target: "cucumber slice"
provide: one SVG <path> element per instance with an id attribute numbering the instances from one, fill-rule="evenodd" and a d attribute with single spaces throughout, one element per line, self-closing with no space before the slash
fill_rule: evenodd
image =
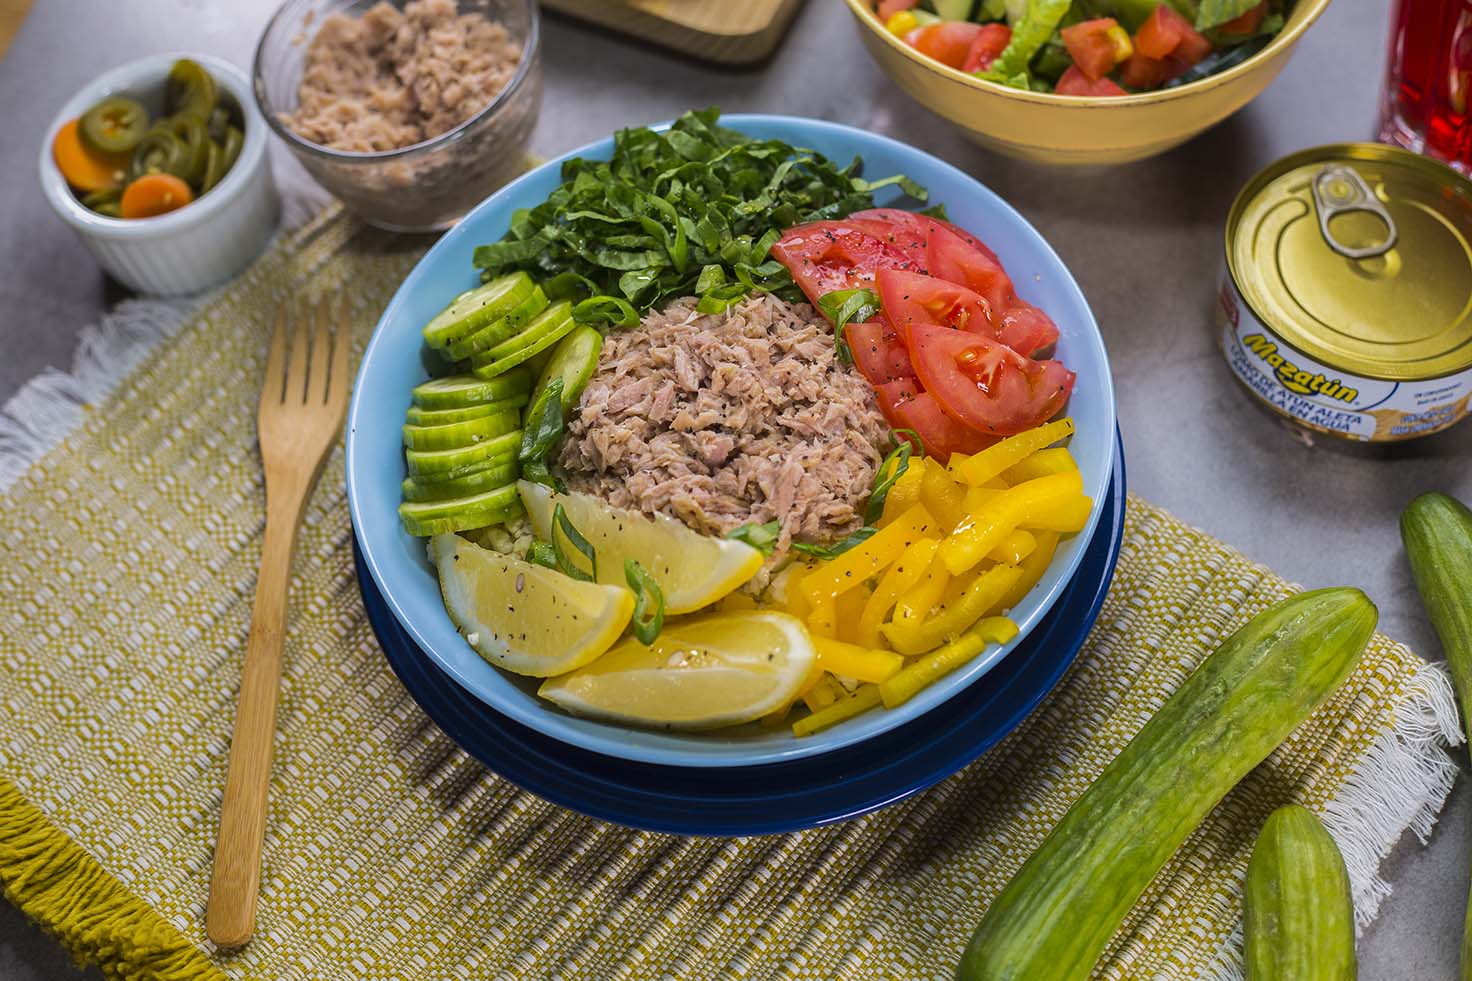
<path id="1" fill-rule="evenodd" d="M 571 303 L 564 301 L 550 307 L 523 328 L 521 332 L 487 349 L 478 359 L 484 361 L 496 360 L 534 344 L 547 334 L 555 330 L 566 320 L 571 320 Z"/>
<path id="2" fill-rule="evenodd" d="M 962 21 L 971 20 L 975 5 L 974 0 L 928 0 L 928 7 L 943 20 Z"/>
<path id="3" fill-rule="evenodd" d="M 465 374 L 432 379 L 415 387 L 411 394 L 415 406 L 427 410 L 456 409 L 495 401 L 531 392 L 532 375 L 524 370 L 506 372 L 490 380 Z"/>
<path id="4" fill-rule="evenodd" d="M 399 505 L 399 514 L 405 530 L 412 535 L 423 537 L 475 529 L 506 522 L 524 514 L 524 507 L 516 496 L 516 485 L 510 485 L 511 497 L 505 497 L 506 488 L 498 488 L 485 494 L 444 502 L 413 502 Z"/>
<path id="5" fill-rule="evenodd" d="M 403 442 L 406 447 L 416 450 L 441 450 L 471 446 L 520 428 L 520 411 L 509 409 L 496 414 L 449 424 L 426 426 L 409 424 L 402 427 Z"/>
<path id="6" fill-rule="evenodd" d="M 532 326 L 515 340 L 526 342 L 518 347 L 508 346 L 513 342 L 506 342 L 507 346 L 500 348 L 504 353 L 497 354 L 498 348 L 494 348 L 472 361 L 472 373 L 479 377 L 491 378 L 534 357 L 543 351 L 549 349 L 579 325 L 569 315 L 563 320 L 536 324 L 538 329 L 533 334 Z"/>
<path id="7" fill-rule="evenodd" d="M 412 406 L 407 410 L 406 420 L 409 424 L 420 426 L 435 426 L 470 420 L 525 406 L 530 400 L 529 392 L 494 401 L 460 408 L 433 410 L 422 409 L 417 406 Z"/>
<path id="8" fill-rule="evenodd" d="M 539 378 L 551 358 L 555 348 L 549 348 L 542 351 L 525 361 L 522 365 L 530 374 L 534 378 Z"/>
<path id="9" fill-rule="evenodd" d="M 409 477 L 401 484 L 401 495 L 404 501 L 412 502 L 445 500 L 473 496 L 515 482 L 519 475 L 519 466 L 514 459 L 507 462 L 496 462 L 458 478 L 436 481 Z"/>
<path id="10" fill-rule="evenodd" d="M 553 377 L 561 377 L 563 382 L 561 401 L 564 414 L 571 412 L 577 405 L 582 392 L 596 369 L 604 338 L 597 330 L 587 324 L 579 324 L 557 344 L 541 374 L 532 395 L 533 401 L 546 387 Z"/>
<path id="11" fill-rule="evenodd" d="M 536 316 L 548 307 L 549 301 L 538 285 L 529 297 L 503 316 L 482 326 L 469 335 L 448 344 L 448 353 L 455 361 L 464 360 L 517 334 Z"/>
<path id="12" fill-rule="evenodd" d="M 472 445 L 441 450 L 406 450 L 405 455 L 409 474 L 416 477 L 447 480 L 463 476 L 479 468 L 487 462 L 504 458 L 514 459 L 520 446 L 521 430 L 517 429 Z"/>
<path id="13" fill-rule="evenodd" d="M 425 326 L 423 332 L 426 343 L 433 348 L 444 350 L 451 342 L 467 336 L 491 321 L 504 316 L 531 296 L 536 287 L 528 274 L 519 271 L 498 278 L 460 294 Z"/>

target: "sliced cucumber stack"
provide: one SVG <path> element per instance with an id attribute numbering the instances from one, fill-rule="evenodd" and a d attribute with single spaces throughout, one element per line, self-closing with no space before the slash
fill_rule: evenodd
<path id="1" fill-rule="evenodd" d="M 412 535 L 427 537 L 440 534 L 471 530 L 505 522 L 524 514 L 524 509 L 516 494 L 516 487 L 512 484 L 510 498 L 504 493 L 509 489 L 504 487 L 472 497 L 440 502 L 410 502 L 399 505 L 399 514 L 406 530 Z"/>
<path id="2" fill-rule="evenodd" d="M 411 394 L 415 408 L 428 411 L 467 408 L 491 402 L 528 395 L 532 387 L 532 376 L 526 370 L 512 370 L 490 379 L 463 374 L 429 380 L 414 388 Z"/>
<path id="3" fill-rule="evenodd" d="M 447 350 L 450 357 L 457 361 L 466 359 L 517 334 L 535 317 L 547 308 L 549 301 L 539 286 L 535 287 L 531 295 L 508 313 L 481 326 L 469 335 L 449 344 Z"/>
<path id="4" fill-rule="evenodd" d="M 419 426 L 435 426 L 466 421 L 496 414 L 510 410 L 519 410 L 530 401 L 530 393 L 523 393 L 518 395 L 465 407 L 433 410 L 411 406 L 407 413 L 406 420 L 409 424 Z"/>
<path id="5" fill-rule="evenodd" d="M 471 357 L 472 374 L 480 378 L 491 379 L 528 360 L 557 343 L 578 325 L 572 318 L 572 304 L 565 300 L 548 307 L 524 326 L 519 333 Z"/>
<path id="6" fill-rule="evenodd" d="M 412 450 L 450 450 L 477 444 L 520 428 L 520 412 L 514 408 L 501 412 L 468 420 L 438 425 L 424 425 L 406 424 L 402 429 L 404 446 Z"/>
<path id="7" fill-rule="evenodd" d="M 516 272 L 493 280 L 460 294 L 425 326 L 423 333 L 426 343 L 433 349 L 446 352 L 451 344 L 465 339 L 483 327 L 507 316 L 540 291 L 526 272 Z"/>
<path id="8" fill-rule="evenodd" d="M 557 344 L 541 373 L 533 393 L 533 399 L 543 391 L 554 377 L 563 381 L 561 398 L 564 415 L 568 414 L 577 406 L 583 391 L 596 370 L 603 343 L 603 336 L 591 326 L 579 323 Z"/>
<path id="9" fill-rule="evenodd" d="M 482 465 L 503 457 L 514 460 L 520 444 L 521 430 L 517 430 L 476 443 L 440 450 L 405 450 L 410 475 L 427 479 L 445 480 L 463 476 L 477 469 Z"/>

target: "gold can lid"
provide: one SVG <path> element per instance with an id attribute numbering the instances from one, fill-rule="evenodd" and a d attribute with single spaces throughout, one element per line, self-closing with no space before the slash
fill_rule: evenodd
<path id="1" fill-rule="evenodd" d="M 1257 317 L 1288 344 L 1323 363 L 1363 376 L 1397 381 L 1440 377 L 1472 367 L 1472 184 L 1449 168 L 1426 157 L 1385 145 L 1360 143 L 1323 146 L 1292 154 L 1256 175 L 1236 198 L 1226 225 L 1227 264 L 1240 291 Z"/>

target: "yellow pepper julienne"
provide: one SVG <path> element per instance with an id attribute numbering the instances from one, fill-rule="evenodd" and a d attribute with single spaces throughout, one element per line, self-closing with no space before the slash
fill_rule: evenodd
<path id="1" fill-rule="evenodd" d="M 880 625 L 889 615 L 901 595 L 913 588 L 927 572 L 940 542 L 932 538 L 922 538 L 912 543 L 887 570 L 868 599 L 858 621 L 856 632 L 857 642 L 864 647 L 876 648 L 881 645 Z"/>
<path id="2" fill-rule="evenodd" d="M 1004 613 L 1010 612 L 1040 580 L 1051 563 L 1059 541 L 1059 533 L 1050 531 L 1040 531 L 1035 535 L 1036 545 L 1034 549 L 1021 563 L 1021 575 L 995 608 Z"/>
<path id="3" fill-rule="evenodd" d="M 897 559 L 911 543 L 921 538 L 934 536 L 938 531 L 937 521 L 921 503 L 913 506 L 862 543 L 817 566 L 802 579 L 798 586 L 811 602 L 816 603 L 821 597 L 834 597 L 884 570 Z"/>
<path id="4" fill-rule="evenodd" d="M 1000 603 L 1023 574 L 1020 566 L 996 565 L 948 589 L 934 612 L 927 616 L 903 621 L 897 615 L 894 623 L 884 625 L 881 630 L 897 652 L 909 656 L 921 654 L 959 636 L 998 608 Z"/>
<path id="5" fill-rule="evenodd" d="M 846 690 L 830 675 L 825 674 L 818 683 L 800 697 L 810 711 L 817 712 L 847 696 Z"/>
<path id="6" fill-rule="evenodd" d="M 852 642 L 858 640 L 858 625 L 864 609 L 871 594 L 871 589 L 866 583 L 839 594 L 835 601 L 835 632 L 833 636 L 840 641 Z"/>
<path id="7" fill-rule="evenodd" d="M 1047 475 L 1077 469 L 1077 465 L 1066 447 L 1054 447 L 1037 451 L 1003 472 L 1001 477 L 1009 486 Z"/>
<path id="8" fill-rule="evenodd" d="M 920 500 L 947 531 L 954 528 L 967 514 L 964 503 L 967 491 L 966 485 L 956 480 L 948 470 L 938 466 L 927 468 L 922 479 L 920 491 Z"/>
<path id="9" fill-rule="evenodd" d="M 891 522 L 920 501 L 921 486 L 926 474 L 931 468 L 923 457 L 916 456 L 909 459 L 906 469 L 891 487 L 886 496 L 880 523 L 881 527 Z"/>
<path id="10" fill-rule="evenodd" d="M 1036 537 L 1028 531 L 1019 528 L 1005 537 L 986 557 L 990 560 L 1009 565 L 1019 565 L 1024 558 L 1036 548 Z"/>
<path id="11" fill-rule="evenodd" d="M 917 584 L 899 598 L 896 603 L 892 623 L 899 626 L 902 631 L 919 625 L 928 617 L 933 606 L 941 600 L 951 577 L 937 555 L 927 568 L 925 574 Z M 890 632 L 881 626 L 881 631 L 887 638 Z"/>
<path id="12" fill-rule="evenodd" d="M 1083 499 L 1081 477 L 1076 470 L 1028 481 L 999 493 L 982 508 L 971 513 L 967 520 L 942 542 L 938 554 L 952 575 L 962 574 L 977 564 L 1009 534 L 1020 525 L 1046 522 L 1049 516 Z"/>
<path id="13" fill-rule="evenodd" d="M 914 662 L 878 686 L 881 699 L 886 707 L 893 708 L 908 700 L 925 687 L 976 657 L 991 643 L 1006 643 L 1017 635 L 1017 627 L 1012 621 L 1004 617 L 984 619 L 953 641 Z"/>
<path id="14" fill-rule="evenodd" d="M 1006 438 L 964 460 L 955 471 L 960 478 L 973 486 L 978 486 L 999 475 L 1032 454 L 1071 435 L 1075 428 L 1071 418 L 1066 417 Z"/>
<path id="15" fill-rule="evenodd" d="M 889 651 L 866 648 L 856 645 L 824 638 L 814 638 L 814 646 L 818 654 L 818 661 L 825 670 L 863 682 L 876 683 L 884 681 L 902 668 L 903 660 L 899 655 Z"/>
<path id="16" fill-rule="evenodd" d="M 864 684 L 853 693 L 840 700 L 797 721 L 791 726 L 794 736 L 799 737 L 818 732 L 879 705 L 881 698 L 878 687 L 873 684 Z"/>
<path id="17" fill-rule="evenodd" d="M 826 595 L 815 599 L 812 603 L 811 611 L 808 615 L 807 620 L 808 629 L 813 637 L 833 638 L 837 637 L 837 624 L 836 597 L 832 595 Z"/>

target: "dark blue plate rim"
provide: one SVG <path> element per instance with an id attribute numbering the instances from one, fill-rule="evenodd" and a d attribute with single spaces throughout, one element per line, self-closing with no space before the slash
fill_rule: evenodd
<path id="1" fill-rule="evenodd" d="M 495 712 L 463 690 L 411 641 L 377 590 L 354 543 L 355 568 L 369 621 L 394 672 L 424 711 L 451 739 L 494 772 L 541 798 L 589 816 L 638 829 L 686 835 L 740 836 L 789 832 L 851 819 L 916 794 L 968 765 L 1012 731 L 1048 694 L 1071 665 L 1098 615 L 1120 553 L 1126 493 L 1123 448 L 1117 433 L 1115 466 L 1101 521 L 1078 572 L 1052 610 L 1019 647 L 974 685 L 925 715 L 858 746 L 798 760 L 745 767 L 685 768 L 624 760 L 566 745 Z"/>

